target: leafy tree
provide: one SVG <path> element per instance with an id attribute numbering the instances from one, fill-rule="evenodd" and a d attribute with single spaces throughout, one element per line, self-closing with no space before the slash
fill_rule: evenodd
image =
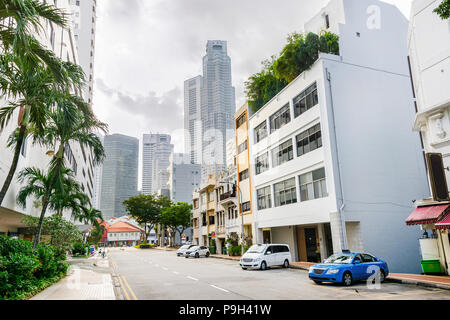
<path id="1" fill-rule="evenodd" d="M 130 215 L 131 217 L 135 218 L 137 222 L 144 226 L 145 235 L 144 244 L 146 244 L 148 236 L 155 225 L 161 223 L 161 215 L 164 209 L 168 207 L 172 204 L 170 200 L 166 197 L 159 195 L 145 195 L 141 194 L 131 198 L 123 202 L 126 210 Z"/>
<path id="2" fill-rule="evenodd" d="M 450 0 L 443 0 L 442 3 L 433 11 L 436 13 L 443 19 L 445 20 L 450 18 Z"/>
<path id="3" fill-rule="evenodd" d="M 105 231 L 105 227 L 103 225 L 99 224 L 95 225 L 94 224 L 94 228 L 91 231 L 91 233 L 88 239 L 87 239 L 89 243 L 99 243 L 101 240 L 103 236 Z"/>
<path id="4" fill-rule="evenodd" d="M 68 252 L 72 250 L 74 244 L 83 240 L 82 235 L 76 225 L 55 214 L 44 219 L 41 225 L 42 227 L 42 234 L 49 236 L 49 240 L 44 241 L 54 247 L 56 257 L 64 261 L 66 252 Z M 23 222 L 31 228 L 32 232 L 36 232 L 40 221 L 39 217 L 25 216 Z"/>
<path id="5" fill-rule="evenodd" d="M 192 214 L 193 206 L 187 203 L 178 203 L 172 205 L 168 208 L 164 209 L 161 215 L 161 223 L 168 227 L 174 234 L 178 232 L 180 239 L 185 230 L 191 226 Z"/>
<path id="6" fill-rule="evenodd" d="M 286 45 L 281 52 L 279 57 L 272 56 L 271 60 L 267 60 L 263 62 L 263 70 L 256 74 L 252 75 L 246 83 L 246 91 L 250 106 L 255 112 L 263 106 L 279 93 L 286 85 L 292 81 L 302 73 L 310 68 L 318 58 L 320 52 L 335 54 L 339 54 L 339 37 L 333 33 L 327 32 L 323 32 L 319 35 L 312 33 L 305 34 L 293 33 L 288 36 Z"/>

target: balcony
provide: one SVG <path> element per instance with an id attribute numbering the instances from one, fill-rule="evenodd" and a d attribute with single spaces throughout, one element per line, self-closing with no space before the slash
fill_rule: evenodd
<path id="1" fill-rule="evenodd" d="M 236 192 L 234 192 L 230 191 L 230 192 L 225 193 L 221 195 L 220 196 L 220 204 L 223 205 L 227 205 L 236 204 Z"/>

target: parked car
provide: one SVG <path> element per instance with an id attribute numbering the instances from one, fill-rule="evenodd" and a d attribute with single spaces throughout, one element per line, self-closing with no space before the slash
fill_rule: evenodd
<path id="1" fill-rule="evenodd" d="M 240 265 L 244 270 L 251 269 L 258 269 L 265 270 L 273 266 L 282 266 L 288 268 L 292 260 L 289 246 L 285 244 L 260 244 L 251 246 L 248 250 L 240 260 Z"/>
<path id="2" fill-rule="evenodd" d="M 185 252 L 189 249 L 195 246 L 196 245 L 187 244 L 189 245 L 184 245 L 177 250 L 176 252 L 177 256 L 184 256 Z"/>
<path id="3" fill-rule="evenodd" d="M 309 278 L 317 284 L 325 282 L 341 283 L 347 286 L 351 286 L 355 281 L 366 280 L 375 274 L 379 278 L 380 282 L 384 282 L 389 273 L 388 266 L 386 262 L 370 254 L 364 253 L 356 253 L 348 251 L 343 251 L 342 253 L 334 254 L 323 262 L 312 266 L 309 271 Z"/>
<path id="4" fill-rule="evenodd" d="M 208 248 L 204 246 L 194 246 L 190 248 L 185 252 L 185 257 L 187 258 L 192 257 L 196 258 L 200 258 L 201 256 L 208 257 L 210 256 L 210 252 Z"/>

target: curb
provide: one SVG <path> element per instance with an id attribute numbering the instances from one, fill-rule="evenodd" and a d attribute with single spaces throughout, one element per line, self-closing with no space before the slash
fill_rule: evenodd
<path id="1" fill-rule="evenodd" d="M 391 278 L 387 277 L 386 282 L 400 283 L 403 284 L 413 285 L 431 288 L 437 288 L 445 290 L 450 290 L 450 286 L 448 285 L 436 283 L 426 282 L 414 280 L 401 279 L 395 278 Z"/>
<path id="2" fill-rule="evenodd" d="M 239 260 L 237 259 L 233 259 L 228 257 L 218 256 L 210 255 L 211 258 L 226 260 L 239 262 Z"/>
<path id="3" fill-rule="evenodd" d="M 114 291 L 116 298 L 116 300 L 125 300 L 122 294 L 121 286 L 119 281 L 118 279 L 118 275 L 114 273 L 111 275 L 113 282 L 114 287 Z"/>
<path id="4" fill-rule="evenodd" d="M 300 270 L 309 271 L 309 268 L 301 266 L 298 266 L 292 265 L 290 263 L 289 268 L 294 269 Z"/>

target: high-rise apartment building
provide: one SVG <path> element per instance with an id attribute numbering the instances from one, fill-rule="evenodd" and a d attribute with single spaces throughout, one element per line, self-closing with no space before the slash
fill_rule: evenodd
<path id="1" fill-rule="evenodd" d="M 170 164 L 170 157 L 173 152 L 174 148 L 173 144 L 171 144 L 171 136 L 167 134 L 143 134 L 143 165 L 142 188 L 143 195 L 156 194 L 159 190 L 168 188 L 169 174 L 167 170 Z"/>
<path id="2" fill-rule="evenodd" d="M 171 200 L 175 203 L 182 202 L 190 203 L 192 201 L 193 191 L 200 187 L 201 172 L 200 165 L 191 163 L 190 158 L 190 154 L 186 154 L 174 153 L 170 159 L 170 165 L 168 169 L 169 173 L 169 179 L 168 183 L 170 191 Z"/>
<path id="3" fill-rule="evenodd" d="M 96 0 L 69 0 L 72 13 L 73 32 L 74 36 L 76 49 L 79 56 L 79 62 L 86 76 L 87 84 L 84 91 L 84 97 L 89 104 L 92 104 L 93 93 L 94 73 L 95 40 L 96 30 Z"/>
<path id="4" fill-rule="evenodd" d="M 120 217 L 127 214 L 123 202 L 133 196 L 137 195 L 138 171 L 139 145 L 139 139 L 119 134 L 105 136 L 104 143 L 106 158 L 103 164 L 102 181 L 100 205 L 100 209 L 103 214 L 103 218 L 107 220 L 113 217 Z"/>
<path id="5" fill-rule="evenodd" d="M 93 192 L 94 194 L 92 202 L 92 206 L 97 209 L 101 208 L 100 207 L 101 189 L 102 184 L 102 180 L 103 164 L 99 164 L 94 167 L 94 188 Z M 97 135 L 102 143 L 103 145 L 104 143 L 104 136 L 98 133 Z"/>
<path id="6" fill-rule="evenodd" d="M 185 86 L 185 132 L 189 135 L 186 139 L 186 152 L 191 153 L 192 160 L 201 164 L 202 168 L 202 181 L 206 180 L 210 174 L 217 174 L 226 168 L 226 143 L 234 134 L 235 90 L 232 85 L 231 66 L 231 60 L 227 53 L 227 41 L 209 40 L 206 47 L 206 54 L 203 58 L 203 75 L 186 81 Z M 198 99 L 200 94 L 200 112 Z"/>
<path id="7" fill-rule="evenodd" d="M 27 139 L 24 144 L 19 160 L 15 176 L 3 202 L 0 206 L 0 218 L 4 218 L 10 222 L 7 226 L 0 222 L 0 234 L 5 233 L 15 234 L 20 227 L 24 227 L 21 221 L 23 213 L 35 216 L 40 215 L 40 209 L 34 205 L 34 199 L 30 198 L 27 204 L 26 210 L 18 206 L 16 202 L 16 196 L 18 192 L 23 185 L 17 181 L 17 174 L 23 169 L 27 167 L 35 167 L 46 171 L 51 158 L 46 154 L 48 149 L 37 144 L 33 145 L 31 140 Z M 54 52 L 57 57 L 65 61 L 69 61 L 80 65 L 85 48 L 81 47 L 77 48 L 72 24 L 65 29 L 46 21 L 43 25 L 45 30 L 40 35 L 36 35 L 37 39 L 50 50 Z M 94 168 L 92 155 L 90 150 L 81 148 L 78 143 L 71 143 L 66 149 L 66 155 L 67 165 L 74 171 L 76 180 L 80 183 L 82 189 L 92 200 L 94 195 Z M 4 128 L 0 134 L 0 146 L 1 150 L 0 157 L 0 183 L 3 184 L 10 168 L 13 155 L 13 150 L 6 147 L 9 136 L 16 129 L 19 109 L 13 115 L 8 125 Z M 52 4 L 70 14 L 72 9 L 70 0 L 48 0 L 46 4 Z M 71 216 L 70 213 L 63 213 L 68 220 Z M 95 29 L 91 31 L 95 36 Z M 85 36 L 80 36 L 79 41 Z M 54 214 L 49 211 L 48 215 Z"/>

